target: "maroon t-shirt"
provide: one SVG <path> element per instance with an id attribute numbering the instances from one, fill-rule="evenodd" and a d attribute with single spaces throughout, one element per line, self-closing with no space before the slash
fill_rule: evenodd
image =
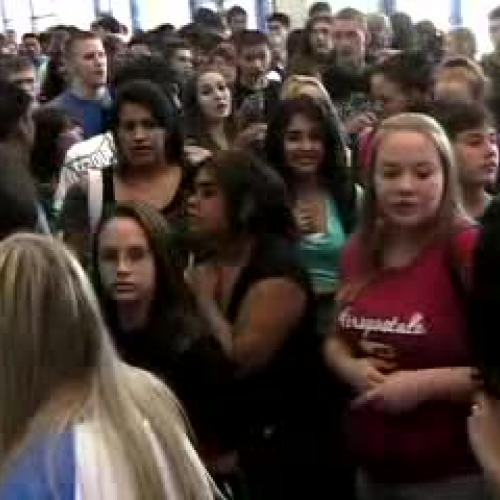
<path id="1" fill-rule="evenodd" d="M 351 301 L 341 306 L 337 320 L 339 333 L 351 341 L 361 356 L 368 354 L 394 358 L 399 369 L 413 370 L 433 368 L 469 366 L 471 361 L 466 336 L 466 321 L 462 295 L 452 270 L 470 268 L 478 231 L 474 226 L 460 229 L 450 241 L 435 241 L 407 267 L 383 271 Z M 422 404 L 415 410 L 395 415 L 380 411 L 369 405 L 350 410 L 347 419 L 347 430 L 349 441 L 358 464 L 376 481 L 393 483 L 433 481 L 476 471 L 476 465 L 468 443 L 466 424 L 471 405 L 444 401 L 431 401 Z M 360 270 L 359 245 L 355 237 L 345 250 L 342 272 L 347 281 L 358 278 Z"/>

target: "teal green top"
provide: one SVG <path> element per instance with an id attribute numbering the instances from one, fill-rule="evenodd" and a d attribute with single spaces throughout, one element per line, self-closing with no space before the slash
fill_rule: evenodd
<path id="1" fill-rule="evenodd" d="M 309 272 L 313 283 L 314 290 L 316 294 L 332 293 L 336 291 L 339 279 L 339 270 L 341 253 L 347 238 L 338 215 L 334 200 L 328 197 L 327 204 L 327 229 L 325 233 L 310 234 L 302 236 L 299 246 L 299 254 L 301 262 Z"/>

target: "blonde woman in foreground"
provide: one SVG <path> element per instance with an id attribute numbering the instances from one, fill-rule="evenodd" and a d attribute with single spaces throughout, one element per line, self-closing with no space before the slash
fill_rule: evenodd
<path id="1" fill-rule="evenodd" d="M 214 498 L 212 483 L 189 441 L 180 409 L 173 395 L 151 375 L 123 364 L 117 356 L 104 325 L 91 286 L 77 262 L 60 244 L 42 237 L 19 234 L 0 243 L 0 499 L 73 500 L 165 500 L 208 500 Z"/>

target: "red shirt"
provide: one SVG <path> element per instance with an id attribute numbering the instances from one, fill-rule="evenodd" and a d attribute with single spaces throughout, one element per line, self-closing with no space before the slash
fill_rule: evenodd
<path id="1" fill-rule="evenodd" d="M 459 231 L 451 241 L 436 241 L 424 251 L 408 266 L 384 271 L 364 288 L 352 302 L 346 304 L 339 310 L 337 330 L 361 349 L 375 348 L 376 352 L 394 356 L 399 369 L 414 370 L 432 368 L 469 366 L 471 361 L 467 342 L 466 321 L 461 294 L 452 270 L 471 266 L 473 250 L 477 241 L 478 231 L 474 226 Z M 348 433 L 349 441 L 358 463 L 373 479 L 383 482 L 425 482 L 475 472 L 476 466 L 468 442 L 466 421 L 471 405 L 442 401 L 430 401 L 420 405 L 417 409 L 397 415 L 382 412 L 369 405 L 350 410 L 348 417 Z M 343 265 L 344 277 L 348 280 L 357 277 L 360 268 L 359 245 L 355 238 L 346 249 Z"/>

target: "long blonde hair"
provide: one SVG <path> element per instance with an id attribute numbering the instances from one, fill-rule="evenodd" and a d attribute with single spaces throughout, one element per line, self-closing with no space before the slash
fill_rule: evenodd
<path id="1" fill-rule="evenodd" d="M 360 239 L 363 243 L 363 247 L 366 267 L 372 272 L 379 267 L 384 248 L 384 228 L 379 216 L 378 205 L 375 188 L 374 176 L 375 166 L 378 159 L 378 152 L 383 141 L 393 133 L 404 132 L 417 132 L 430 139 L 434 145 L 440 157 L 444 178 L 444 191 L 435 222 L 431 226 L 431 231 L 437 236 L 453 231 L 459 221 L 467 218 L 461 203 L 457 171 L 453 151 L 449 141 L 442 127 L 432 118 L 424 114 L 412 113 L 405 113 L 389 118 L 381 123 L 374 138 L 374 151 L 368 168 L 361 219 L 358 231 Z"/>
<path id="2" fill-rule="evenodd" d="M 3 473 L 13 458 L 39 437 L 61 434 L 79 422 L 95 424 L 113 468 L 115 472 L 129 478 L 134 499 L 162 500 L 166 497 L 161 467 L 145 425 L 151 430 L 172 469 L 180 498 L 207 500 L 213 498 L 213 489 L 208 474 L 192 449 L 186 435 L 186 427 L 181 410 L 172 393 L 151 375 L 128 366 L 120 361 L 111 342 L 90 284 L 83 271 L 69 251 L 55 241 L 35 235 L 19 234 L 0 242 L 0 468 Z"/>

